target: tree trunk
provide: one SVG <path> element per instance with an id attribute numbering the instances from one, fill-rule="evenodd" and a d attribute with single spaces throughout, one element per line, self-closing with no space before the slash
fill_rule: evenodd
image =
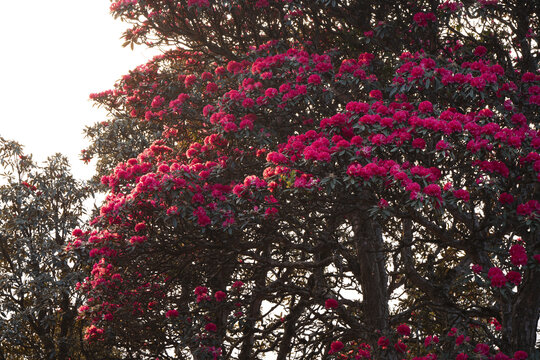
<path id="1" fill-rule="evenodd" d="M 529 355 L 529 359 L 540 359 L 540 351 L 535 347 L 538 323 L 540 315 L 540 292 L 539 288 L 540 278 L 540 269 L 536 268 L 527 272 L 517 295 L 511 307 L 511 313 L 508 319 L 511 324 L 504 324 L 503 337 L 503 346 L 507 347 L 506 352 L 512 354 L 516 351 L 521 350 L 526 351 Z"/>
<path id="2" fill-rule="evenodd" d="M 266 286 L 266 280 L 268 272 L 267 266 L 261 265 L 260 267 L 254 270 L 255 274 L 254 278 L 255 282 L 255 286 L 252 292 L 252 299 L 248 310 L 247 311 L 247 318 L 244 325 L 242 343 L 239 356 L 238 357 L 239 360 L 249 360 L 253 358 L 252 353 L 255 344 L 256 322 L 260 319 L 262 303 L 264 299 L 264 289 Z M 272 241 L 265 241 L 261 247 L 260 251 L 263 258 L 269 256 L 270 251 L 269 247 Z"/>
<path id="3" fill-rule="evenodd" d="M 385 257 L 383 246 L 382 232 L 379 225 L 373 220 L 368 218 L 366 213 L 356 215 L 352 222 L 358 262 L 360 267 L 360 276 L 359 280 L 361 285 L 364 319 L 367 330 L 373 334 L 372 340 L 378 339 L 380 332 L 386 330 L 389 326 L 388 322 L 389 314 L 387 286 L 388 282 Z"/>
<path id="4" fill-rule="evenodd" d="M 242 344 L 240 353 L 238 357 L 239 360 L 248 360 L 252 358 L 252 352 L 254 347 L 256 327 L 256 323 L 260 316 L 261 307 L 263 299 L 263 295 L 257 292 L 264 286 L 263 280 L 258 280 L 256 284 L 252 302 L 247 313 L 247 318 L 244 325 L 243 334 Z M 266 275 L 266 272 L 263 274 Z"/>
<path id="5" fill-rule="evenodd" d="M 291 348 L 291 343 L 293 338 L 296 334 L 296 323 L 302 314 L 306 307 L 307 301 L 302 297 L 296 306 L 292 307 L 290 312 L 286 320 L 284 333 L 279 347 L 279 351 L 276 360 L 286 360 L 290 354 Z"/>
<path id="6" fill-rule="evenodd" d="M 74 325 L 74 321 L 76 316 L 76 312 L 75 309 L 71 308 L 70 303 L 69 295 L 65 292 L 62 296 L 61 308 L 63 312 L 61 317 L 60 328 L 60 332 L 57 339 L 59 352 L 56 360 L 64 360 L 68 358 L 68 353 L 73 351 L 68 347 L 73 344 L 68 343 L 69 334 L 73 333 L 72 329 Z"/>

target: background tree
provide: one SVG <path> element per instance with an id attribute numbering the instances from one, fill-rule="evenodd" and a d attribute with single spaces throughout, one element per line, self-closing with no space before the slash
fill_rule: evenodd
<path id="1" fill-rule="evenodd" d="M 93 96 L 111 112 L 110 123 L 95 126 L 90 134 L 96 139 L 86 156 L 99 156 L 101 176 L 119 162 L 102 180 L 110 192 L 100 214 L 78 239 L 97 261 L 83 288 L 93 297 L 82 311 L 92 323 L 87 332 L 90 339 L 115 342 L 135 357 L 253 359 L 269 354 L 278 358 L 321 358 L 352 351 L 354 356 L 396 359 L 408 349 L 423 358 L 485 356 L 524 358 L 523 349 L 533 358 L 540 303 L 538 291 L 538 145 L 538 50 L 534 30 L 538 23 L 538 8 L 534 2 L 519 3 L 531 11 L 524 18 L 512 2 L 421 2 L 413 4 L 372 2 L 213 2 L 202 1 L 123 1 L 112 4 L 113 13 L 135 25 L 126 35 L 127 40 L 158 45 L 185 45 L 189 50 L 172 50 L 125 76 L 112 91 Z M 117 137 L 126 149 L 145 145 L 130 140 L 138 136 L 151 145 L 129 160 L 98 143 Z M 502 34 L 524 25 L 531 30 L 515 44 Z M 364 23 L 357 14 L 368 14 Z"/>
<path id="2" fill-rule="evenodd" d="M 98 348 L 86 344 L 83 339 L 83 324 L 78 318 L 77 308 L 82 304 L 83 296 L 75 290 L 75 284 L 83 279 L 81 270 L 89 264 L 65 252 L 65 247 L 73 229 L 83 220 L 85 200 L 89 198 L 88 186 L 72 178 L 67 160 L 60 155 L 51 156 L 42 166 L 35 165 L 30 157 L 24 154 L 22 146 L 15 142 L 0 138 L 0 164 L 2 171 L 0 183 L 0 359 L 92 359 L 103 358 Z"/>

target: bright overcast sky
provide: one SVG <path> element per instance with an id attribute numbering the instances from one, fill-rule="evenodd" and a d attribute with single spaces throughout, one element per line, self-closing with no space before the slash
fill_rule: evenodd
<path id="1" fill-rule="evenodd" d="M 0 32 L 3 36 L 0 57 L 0 136 L 24 144 L 27 153 L 32 153 L 36 161 L 43 161 L 50 155 L 59 152 L 69 157 L 75 177 L 88 179 L 92 173 L 92 167 L 84 164 L 78 159 L 80 151 L 87 145 L 82 133 L 85 126 L 105 119 L 105 112 L 93 106 L 88 99 L 90 93 L 110 89 L 116 80 L 133 68 L 147 61 L 155 51 L 142 48 L 122 48 L 121 34 L 126 24 L 112 18 L 109 12 L 110 0 L 27 0 L 23 1 L 3 1 L 0 9 L 4 15 L 0 24 Z"/>

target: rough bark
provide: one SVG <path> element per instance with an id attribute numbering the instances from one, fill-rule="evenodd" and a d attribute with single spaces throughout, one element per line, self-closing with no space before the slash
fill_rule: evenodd
<path id="1" fill-rule="evenodd" d="M 368 218 L 365 213 L 359 213 L 353 220 L 353 230 L 357 256 L 360 269 L 360 276 L 359 280 L 361 285 L 365 325 L 374 337 L 378 338 L 376 332 L 386 330 L 389 326 L 388 321 L 389 315 L 387 285 L 388 287 L 388 280 L 383 243 L 382 232 L 379 225 L 373 220 Z"/>
<path id="2" fill-rule="evenodd" d="M 292 339 L 296 334 L 296 325 L 297 321 L 300 317 L 305 309 L 307 304 L 304 298 L 301 298 L 298 304 L 292 308 L 290 314 L 287 316 L 284 333 L 280 343 L 279 351 L 276 360 L 286 360 L 289 355 L 290 355 Z"/>
<path id="3" fill-rule="evenodd" d="M 507 352 L 512 353 L 518 350 L 529 352 L 531 360 L 540 358 L 540 351 L 535 348 L 537 333 L 538 322 L 540 317 L 540 292 L 539 288 L 540 278 L 540 270 L 537 268 L 528 272 L 511 307 L 511 314 L 509 317 L 510 326 L 504 328 L 503 337 L 504 346 L 508 347 Z"/>
<path id="4" fill-rule="evenodd" d="M 265 288 L 266 284 L 267 273 L 268 269 L 264 266 L 256 270 L 254 278 L 255 282 L 255 286 L 252 292 L 253 296 L 247 314 L 247 318 L 243 330 L 243 336 L 241 349 L 238 358 L 240 360 L 248 360 L 252 359 L 252 351 L 255 343 L 256 323 L 260 317 L 262 303 L 264 299 L 263 289 Z M 265 245 L 261 252 L 266 257 L 269 253 L 268 245 Z"/>

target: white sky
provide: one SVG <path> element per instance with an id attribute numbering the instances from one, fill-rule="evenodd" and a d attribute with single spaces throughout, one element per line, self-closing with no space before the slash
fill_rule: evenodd
<path id="1" fill-rule="evenodd" d="M 84 164 L 79 159 L 80 150 L 88 145 L 82 133 L 85 126 L 105 119 L 105 111 L 93 106 L 89 98 L 90 93 L 111 89 L 116 80 L 133 68 L 149 60 L 156 51 L 140 47 L 133 50 L 122 47 L 121 34 L 128 25 L 113 19 L 109 12 L 110 0 L 27 0 L 23 1 L 2 1 L 0 8 L 3 15 L 0 24 L 2 43 L 0 54 L 0 135 L 6 139 L 15 140 L 24 145 L 27 153 L 32 153 L 35 160 L 40 162 L 58 151 L 69 157 L 74 175 L 82 180 L 91 177 L 93 166 Z"/>

